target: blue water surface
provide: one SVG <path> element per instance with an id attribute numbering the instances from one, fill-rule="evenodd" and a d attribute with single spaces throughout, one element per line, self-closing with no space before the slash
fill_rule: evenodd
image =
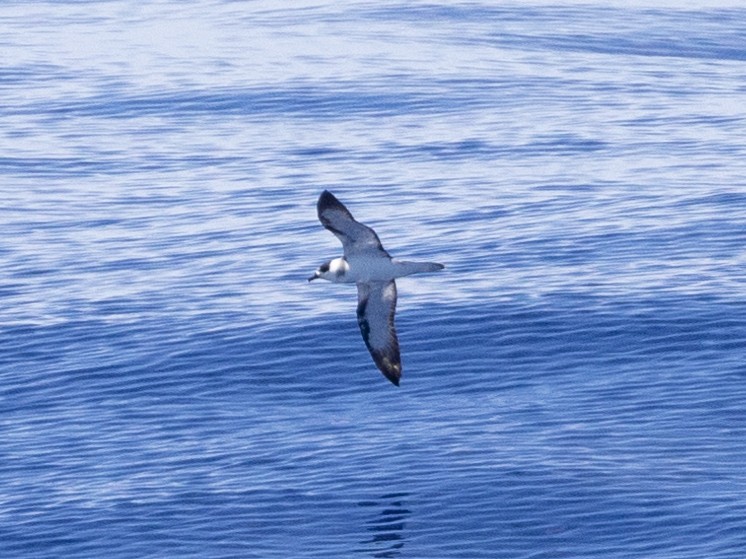
<path id="1" fill-rule="evenodd" d="M 0 558 L 92 557 L 271 558 L 386 557 L 417 558 L 734 558 L 746 556 L 746 141 L 746 10 L 737 3 L 521 2 L 344 2 L 133 2 L 131 1 L 3 2 L 0 79 L 0 224 L 0 298 Z M 445 272 L 400 280 L 397 324 L 405 369 L 400 389 L 377 372 L 356 327 L 354 287 L 304 281 L 320 263 L 341 253 L 339 242 L 317 222 L 315 202 L 322 189 L 332 190 L 360 220 L 374 227 L 394 256 L 444 262 Z"/>

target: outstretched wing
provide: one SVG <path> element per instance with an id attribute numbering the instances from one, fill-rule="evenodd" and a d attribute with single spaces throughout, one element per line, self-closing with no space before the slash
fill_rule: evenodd
<path id="1" fill-rule="evenodd" d="M 394 384 L 398 386 L 402 371 L 399 347 L 394 321 L 397 293 L 395 281 L 391 280 L 387 282 L 358 283 L 358 298 L 357 317 L 362 336 L 374 361 L 383 374 Z"/>
<path id="2" fill-rule="evenodd" d="M 374 230 L 356 221 L 344 205 L 332 194 L 326 190 L 320 195 L 317 205 L 318 217 L 323 226 L 334 234 L 342 242 L 345 257 L 358 253 L 368 253 L 372 256 L 390 256 L 383 248 L 379 239 Z"/>

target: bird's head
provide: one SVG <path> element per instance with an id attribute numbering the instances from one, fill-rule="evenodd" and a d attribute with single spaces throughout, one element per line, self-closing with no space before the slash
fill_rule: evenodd
<path id="1" fill-rule="evenodd" d="M 334 282 L 339 282 L 343 281 L 344 276 L 348 268 L 347 262 L 342 258 L 337 258 L 324 263 L 319 266 L 312 276 L 308 278 L 309 282 L 319 278 Z"/>
<path id="2" fill-rule="evenodd" d="M 325 275 L 329 273 L 330 265 L 331 263 L 327 262 L 320 265 L 316 270 L 312 276 L 308 278 L 309 283 L 314 280 L 320 278 L 327 279 Z"/>

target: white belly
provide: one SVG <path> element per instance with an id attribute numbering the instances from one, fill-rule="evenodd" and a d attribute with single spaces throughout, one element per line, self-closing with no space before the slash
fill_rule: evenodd
<path id="1" fill-rule="evenodd" d="M 329 269 L 323 272 L 319 271 L 317 276 L 336 283 L 350 283 L 380 281 L 387 281 L 416 273 L 437 271 L 443 269 L 443 265 L 429 262 L 419 262 L 401 261 L 384 257 L 369 257 L 354 256 L 347 258 L 337 258 L 329 262 Z"/>
<path id="2" fill-rule="evenodd" d="M 349 268 L 347 271 L 345 281 L 351 282 L 386 281 L 402 276 L 401 271 L 396 263 L 387 258 L 357 258 L 353 257 L 348 259 Z"/>

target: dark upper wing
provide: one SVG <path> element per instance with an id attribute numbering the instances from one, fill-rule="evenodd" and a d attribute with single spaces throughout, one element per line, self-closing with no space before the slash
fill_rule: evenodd
<path id="1" fill-rule="evenodd" d="M 317 205 L 318 217 L 323 226 L 334 234 L 342 242 L 345 256 L 361 252 L 371 252 L 376 253 L 380 256 L 390 256 L 383 248 L 379 239 L 374 230 L 356 221 L 344 205 L 332 194 L 326 190 L 320 195 Z"/>
<path id="2" fill-rule="evenodd" d="M 358 299 L 357 316 L 362 336 L 377 366 L 390 381 L 398 386 L 402 371 L 399 347 L 394 321 L 397 293 L 395 281 L 391 280 L 387 282 L 358 283 Z"/>

